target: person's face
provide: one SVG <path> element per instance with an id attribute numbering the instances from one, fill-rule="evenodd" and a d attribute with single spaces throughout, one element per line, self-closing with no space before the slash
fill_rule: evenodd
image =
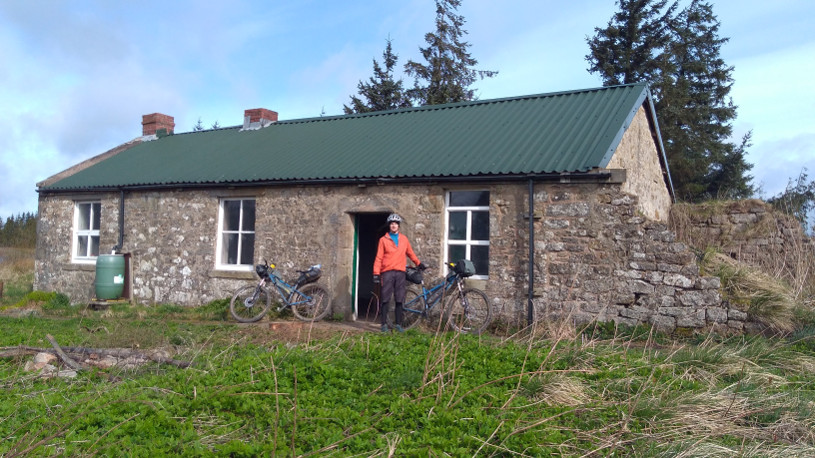
<path id="1" fill-rule="evenodd" d="M 391 222 L 389 225 L 390 231 L 392 233 L 398 233 L 399 229 L 399 223 L 395 222 Z"/>

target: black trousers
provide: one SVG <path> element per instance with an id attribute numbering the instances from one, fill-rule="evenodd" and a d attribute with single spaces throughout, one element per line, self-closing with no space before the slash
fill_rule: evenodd
<path id="1" fill-rule="evenodd" d="M 405 272 L 396 270 L 382 272 L 380 276 L 381 286 L 381 293 L 380 300 L 381 306 L 380 315 L 382 324 L 387 324 L 387 315 L 389 312 L 389 302 L 392 295 L 395 302 L 395 324 L 401 325 L 403 314 L 403 307 L 406 291 L 406 281 Z"/>

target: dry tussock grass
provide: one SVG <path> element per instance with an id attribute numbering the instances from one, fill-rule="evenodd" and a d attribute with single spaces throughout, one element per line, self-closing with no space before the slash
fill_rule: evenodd
<path id="1" fill-rule="evenodd" d="M 29 249 L 0 247 L 0 280 L 9 283 L 16 283 L 25 281 L 25 279 L 30 277 L 34 270 L 34 249 Z"/>
<path id="2" fill-rule="evenodd" d="M 795 330 L 796 324 L 794 314 L 796 308 L 807 306 L 798 293 L 783 280 L 772 277 L 760 269 L 740 263 L 727 256 L 717 252 L 710 251 L 705 254 L 702 264 L 703 271 L 716 276 L 721 279 L 725 297 L 730 303 L 748 314 L 751 319 L 767 326 L 776 331 L 785 333 Z"/>

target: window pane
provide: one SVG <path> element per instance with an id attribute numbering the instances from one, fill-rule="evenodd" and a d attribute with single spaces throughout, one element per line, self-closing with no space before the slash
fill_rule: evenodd
<path id="1" fill-rule="evenodd" d="M 466 230 L 467 212 L 449 212 L 449 224 L 448 239 L 453 240 L 466 240 Z"/>
<path id="2" fill-rule="evenodd" d="M 243 203 L 243 220 L 242 231 L 254 231 L 255 227 L 255 200 L 244 200 Z"/>
<path id="3" fill-rule="evenodd" d="M 225 201 L 223 205 L 224 211 L 224 230 L 231 231 L 238 231 L 240 227 L 239 225 L 240 221 L 240 211 L 241 201 Z"/>
<path id="4" fill-rule="evenodd" d="M 222 258 L 222 262 L 233 265 L 237 264 L 238 248 L 238 234 L 224 234 L 223 237 Z"/>
<path id="5" fill-rule="evenodd" d="M 472 211 L 472 217 L 471 240 L 480 240 L 489 241 L 489 212 L 483 211 Z"/>
<path id="6" fill-rule="evenodd" d="M 458 260 L 466 258 L 466 246 L 462 245 L 449 245 L 449 257 L 448 262 L 457 262 Z"/>
<path id="7" fill-rule="evenodd" d="M 84 257 L 88 256 L 88 237 L 84 236 L 79 236 L 81 237 L 77 237 L 77 242 L 76 257 Z"/>
<path id="8" fill-rule="evenodd" d="M 254 234 L 241 234 L 241 249 L 240 264 L 250 265 L 253 263 L 254 249 Z"/>
<path id="9" fill-rule="evenodd" d="M 90 239 L 90 256 L 99 256 L 99 236 L 91 236 Z"/>
<path id="10" fill-rule="evenodd" d="M 91 229 L 96 230 L 100 230 L 101 208 L 101 203 L 93 203 L 91 205 L 92 221 L 92 225 Z"/>
<path id="11" fill-rule="evenodd" d="M 489 191 L 456 191 L 454 192 L 450 192 L 450 206 L 489 206 Z"/>
<path id="12" fill-rule="evenodd" d="M 489 271 L 489 246 L 471 246 L 471 259 L 474 263 L 477 275 L 488 275 Z"/>
<path id="13" fill-rule="evenodd" d="M 88 230 L 90 227 L 90 208 L 91 204 L 80 204 L 77 206 L 78 212 L 78 230 Z"/>

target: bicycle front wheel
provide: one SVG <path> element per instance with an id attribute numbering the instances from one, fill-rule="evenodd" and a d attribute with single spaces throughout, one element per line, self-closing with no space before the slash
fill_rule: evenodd
<path id="1" fill-rule="evenodd" d="M 289 300 L 292 305 L 292 311 L 296 318 L 305 321 L 318 321 L 325 317 L 330 309 L 330 295 L 326 289 L 316 284 L 309 284 L 293 292 Z"/>
<path id="2" fill-rule="evenodd" d="M 249 323 L 260 320 L 267 312 L 271 304 L 271 297 L 268 291 L 258 286 L 246 286 L 236 291 L 230 302 L 230 313 L 238 322 Z"/>
<path id="3" fill-rule="evenodd" d="M 450 327 L 455 330 L 462 333 L 479 334 L 483 332 L 491 321 L 491 310 L 487 296 L 483 291 L 472 288 L 465 288 L 460 293 L 456 292 L 452 294 L 445 305 L 445 309 L 447 316 L 447 322 Z"/>
<path id="4" fill-rule="evenodd" d="M 405 330 L 412 328 L 422 320 L 422 311 L 424 307 L 423 303 L 417 292 L 412 289 L 407 289 L 404 302 L 401 327 Z M 395 304 L 390 305 L 387 320 L 390 327 L 393 328 L 395 324 Z"/>

